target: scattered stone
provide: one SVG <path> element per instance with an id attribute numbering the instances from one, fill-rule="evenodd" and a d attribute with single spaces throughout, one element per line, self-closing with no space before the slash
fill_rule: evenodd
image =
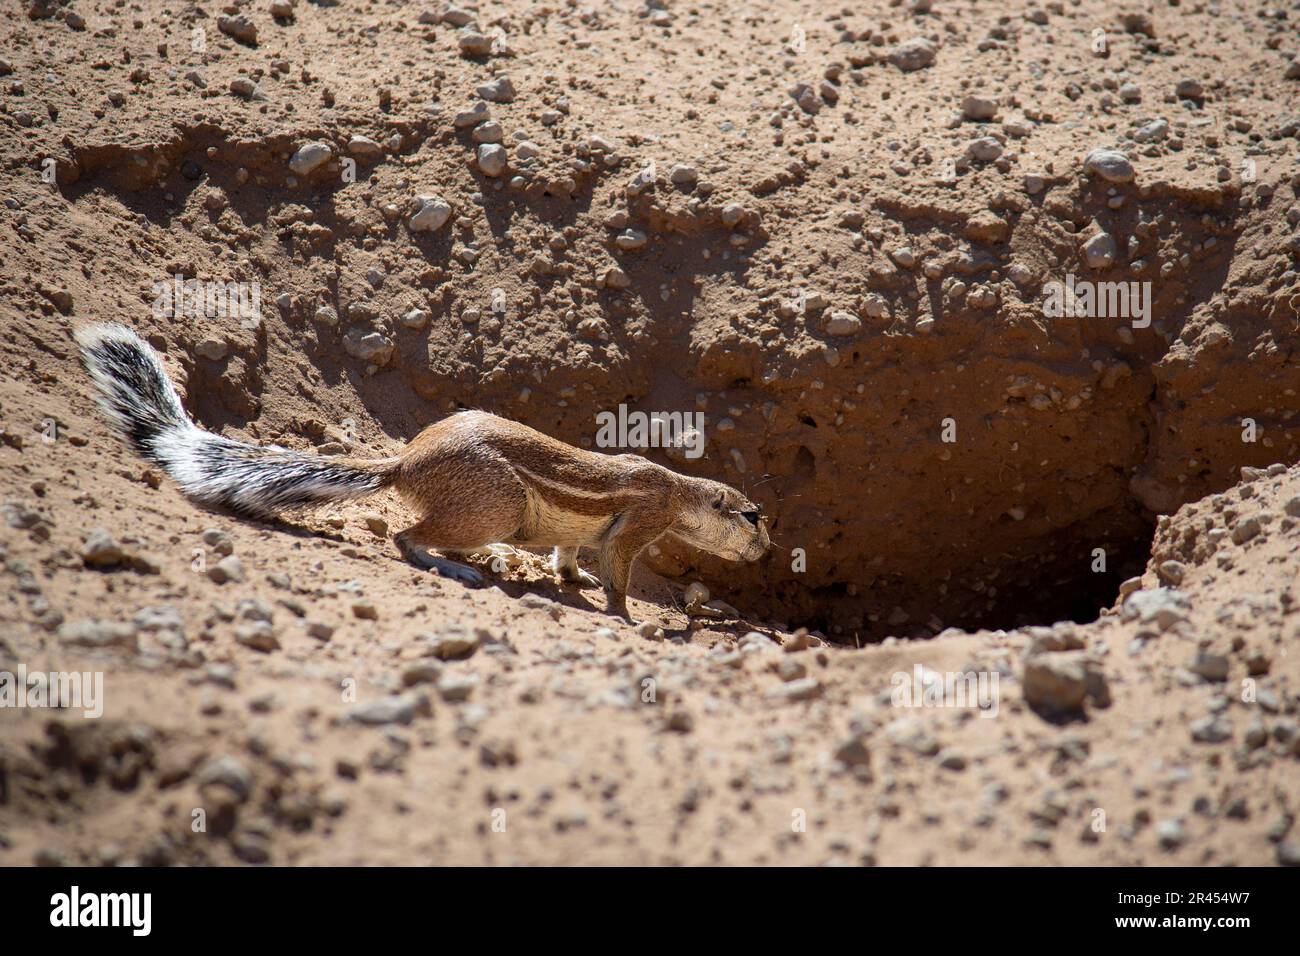
<path id="1" fill-rule="evenodd" d="M 1043 628 L 1029 628 L 1030 638 L 1025 647 L 1024 656 L 1029 657 L 1044 653 L 1083 649 L 1086 643 L 1073 629 Z"/>
<path id="2" fill-rule="evenodd" d="M 1197 651 L 1187 666 L 1189 671 L 1211 682 L 1222 682 L 1227 680 L 1230 666 L 1229 658 L 1225 655 L 1202 649 Z"/>
<path id="3" fill-rule="evenodd" d="M 911 269 L 917 264 L 917 258 L 915 252 L 908 246 L 894 248 L 890 253 L 891 257 L 901 268 Z"/>
<path id="4" fill-rule="evenodd" d="M 231 93 L 245 99 L 251 99 L 260 98 L 260 91 L 255 83 L 247 77 L 240 76 L 233 79 L 229 86 Z"/>
<path id="5" fill-rule="evenodd" d="M 961 107 L 963 119 L 978 122 L 985 122 L 994 120 L 998 114 L 999 104 L 997 98 L 978 95 L 969 95 L 963 101 Z"/>
<path id="6" fill-rule="evenodd" d="M 437 691 L 443 700 L 449 703 L 457 703 L 467 701 L 479 682 L 473 675 L 444 673 L 438 680 L 436 684 Z"/>
<path id="7" fill-rule="evenodd" d="M 235 631 L 235 639 L 239 644 L 264 653 L 280 649 L 280 644 L 272 624 L 263 620 L 259 620 L 239 625 Z"/>
<path id="8" fill-rule="evenodd" d="M 1158 843 L 1162 849 L 1171 850 L 1181 847 L 1188 840 L 1188 835 L 1182 821 L 1178 819 L 1164 820 L 1157 824 L 1155 831 Z"/>
<path id="9" fill-rule="evenodd" d="M 300 147 L 292 156 L 289 162 L 290 169 L 298 176 L 307 176 L 333 157 L 333 149 L 329 144 L 322 142 L 313 142 Z"/>
<path id="10" fill-rule="evenodd" d="M 804 701 L 816 699 L 824 694 L 824 688 L 816 678 L 806 677 L 783 684 L 773 692 L 773 696 L 778 696 L 790 701 Z"/>
<path id="11" fill-rule="evenodd" d="M 656 180 L 654 166 L 647 166 L 638 170 L 633 176 L 625 188 L 625 194 L 628 199 L 634 199 L 655 186 Z"/>
<path id="12" fill-rule="evenodd" d="M 1010 227 L 1007 221 L 990 210 L 984 210 L 970 217 L 965 223 L 964 230 L 967 237 L 978 242 L 991 243 L 1001 243 L 1006 241 L 1010 234 Z"/>
<path id="13" fill-rule="evenodd" d="M 628 228 L 621 232 L 615 239 L 615 244 L 620 250 L 627 251 L 635 251 L 644 248 L 648 240 L 646 234 L 638 230 Z"/>
<path id="14" fill-rule="evenodd" d="M 223 584 L 228 582 L 241 583 L 246 580 L 246 574 L 243 565 L 239 558 L 233 555 L 225 556 L 215 564 L 208 568 L 207 573 L 208 577 L 217 584 Z"/>
<path id="15" fill-rule="evenodd" d="M 1001 142 L 994 137 L 986 136 L 970 141 L 965 150 L 965 156 L 972 161 L 982 163 L 994 162 L 1003 155 L 1004 148 Z"/>
<path id="16" fill-rule="evenodd" d="M 518 755 L 516 745 L 513 740 L 493 740 L 481 742 L 479 753 L 481 762 L 485 767 L 514 766 L 518 761 Z"/>
<path id="17" fill-rule="evenodd" d="M 491 102 L 504 103 L 513 102 L 516 96 L 516 91 L 509 77 L 500 76 L 487 83 L 477 87 L 476 94 L 484 100 Z"/>
<path id="18" fill-rule="evenodd" d="M 1156 34 L 1150 14 L 1144 11 L 1123 10 L 1117 14 L 1117 18 L 1125 31 L 1131 34 L 1140 34 L 1154 38 Z"/>
<path id="19" fill-rule="evenodd" d="M 421 14 L 421 22 L 436 22 L 440 19 L 443 22 L 457 28 L 465 27 L 474 21 L 474 15 L 469 11 L 455 7 L 449 7 L 440 15 L 432 13 Z M 425 20 L 426 15 L 431 19 Z"/>
<path id="20" fill-rule="evenodd" d="M 499 176 L 506 170 L 508 158 L 506 151 L 500 144 L 492 143 L 486 143 L 479 146 L 477 152 L 477 161 L 480 171 L 486 176 L 494 178 Z"/>
<path id="21" fill-rule="evenodd" d="M 806 628 L 799 628 L 789 636 L 782 645 L 782 650 L 786 653 L 794 653 L 808 649 L 813 646 L 815 639 L 810 636 Z"/>
<path id="22" fill-rule="evenodd" d="M 1271 668 L 1272 662 L 1271 658 L 1260 649 L 1254 648 L 1247 654 L 1245 662 L 1249 676 L 1262 676 L 1268 674 Z"/>
<path id="23" fill-rule="evenodd" d="M 451 216 L 452 208 L 444 199 L 436 195 L 424 195 L 415 197 L 418 209 L 410 219 L 408 225 L 411 230 L 417 232 L 430 232 L 440 230 Z"/>
<path id="24" fill-rule="evenodd" d="M 1199 104 L 1204 101 L 1204 89 L 1200 81 L 1193 78 L 1186 78 L 1181 80 L 1176 84 L 1175 91 L 1175 95 L 1180 99 L 1184 99 L 1191 100 Z"/>
<path id="25" fill-rule="evenodd" d="M 1197 742 L 1206 743 L 1220 743 L 1232 738 L 1232 724 L 1221 714 L 1211 714 L 1192 722 L 1189 726 L 1192 739 Z"/>
<path id="26" fill-rule="evenodd" d="M 347 146 L 349 154 L 364 163 L 375 163 L 383 159 L 384 155 L 383 147 L 372 139 L 363 135 L 354 135 L 349 140 Z"/>
<path id="27" fill-rule="evenodd" d="M 435 662 L 421 661 L 408 666 L 402 673 L 401 679 L 403 686 L 409 687 L 424 684 L 434 684 L 443 671 L 441 665 Z"/>
<path id="28" fill-rule="evenodd" d="M 919 755 L 929 757 L 936 755 L 941 749 L 938 741 L 919 718 L 909 716 L 896 718 L 885 729 L 886 738 L 895 746 L 910 750 Z"/>
<path id="29" fill-rule="evenodd" d="M 863 310 L 869 318 L 874 318 L 879 319 L 891 317 L 888 303 L 883 297 L 876 293 L 868 293 L 863 300 Z"/>
<path id="30" fill-rule="evenodd" d="M 234 549 L 233 541 L 227 533 L 218 529 L 206 529 L 201 536 L 202 541 L 216 554 L 224 556 L 232 554 Z"/>
<path id="31" fill-rule="evenodd" d="M 1122 184 L 1133 181 L 1135 174 L 1132 164 L 1124 154 L 1112 149 L 1097 148 L 1087 154 L 1084 164 L 1085 171 L 1099 176 L 1108 182 Z"/>
<path id="32" fill-rule="evenodd" d="M 697 606 L 706 604 L 710 600 L 711 594 L 708 588 L 700 582 L 693 582 L 685 588 L 684 597 L 687 606 Z"/>
<path id="33" fill-rule="evenodd" d="M 472 129 L 471 138 L 478 144 L 498 144 L 502 142 L 504 137 L 504 131 L 500 123 L 494 120 L 487 120 Z"/>
<path id="34" fill-rule="evenodd" d="M 832 336 L 852 336 L 861 331 L 862 323 L 857 316 L 845 311 L 837 311 L 832 313 L 826 327 L 827 333 Z"/>
<path id="35" fill-rule="evenodd" d="M 388 337 L 378 332 L 370 331 L 359 326 L 348 331 L 343 338 L 343 346 L 347 354 L 358 360 L 382 367 L 390 361 L 395 351 L 395 343 Z"/>
<path id="36" fill-rule="evenodd" d="M 1122 618 L 1126 621 L 1137 620 L 1144 624 L 1154 624 L 1162 634 L 1177 624 L 1187 620 L 1191 604 L 1183 593 L 1172 588 L 1162 588 L 1135 591 L 1126 598 L 1122 606 Z"/>
<path id="37" fill-rule="evenodd" d="M 480 632 L 470 633 L 458 627 L 450 627 L 438 635 L 425 634 L 419 636 L 427 645 L 426 654 L 441 660 L 460 660 L 471 656 L 482 646 L 482 638 Z"/>
<path id="38" fill-rule="evenodd" d="M 939 752 L 936 759 L 941 768 L 957 771 L 964 770 L 968 764 L 968 759 L 964 752 L 952 747 L 946 747 Z"/>
<path id="39" fill-rule="evenodd" d="M 414 721 L 417 716 L 431 716 L 432 706 L 427 694 L 414 692 L 405 694 L 392 696 L 355 705 L 348 713 L 348 720 L 368 726 L 379 726 L 395 724 L 408 725 Z"/>
<path id="40" fill-rule="evenodd" d="M 782 680 L 789 682 L 802 679 L 807 676 L 807 666 L 801 661 L 795 658 L 783 657 L 777 664 L 777 671 Z"/>
<path id="41" fill-rule="evenodd" d="M 1169 123 L 1163 119 L 1155 119 L 1143 125 L 1133 132 L 1133 139 L 1139 143 L 1153 143 L 1162 141 L 1166 138 L 1169 128 Z"/>
<path id="42" fill-rule="evenodd" d="M 904 72 L 912 72 L 932 65 L 936 57 L 936 49 L 934 44 L 928 39 L 924 37 L 915 37 L 902 42 L 896 46 L 889 56 L 890 62 Z"/>
<path id="43" fill-rule="evenodd" d="M 1168 560 L 1161 563 L 1157 569 L 1157 573 L 1162 582 L 1171 586 L 1176 586 L 1182 583 L 1186 572 L 1186 566 L 1175 560 Z"/>
<path id="44" fill-rule="evenodd" d="M 1068 716 L 1081 711 L 1085 701 L 1090 697 L 1097 706 L 1107 706 L 1110 702 L 1109 689 L 1099 664 L 1078 651 L 1040 653 L 1026 659 L 1022 679 L 1023 693 L 1028 704 L 1037 711 L 1052 716 Z"/>
<path id="45" fill-rule="evenodd" d="M 694 166 L 683 164 L 676 164 L 670 169 L 669 178 L 672 183 L 679 186 L 690 186 L 695 184 L 698 180 L 699 176 L 698 172 Z"/>
<path id="46" fill-rule="evenodd" d="M 854 733 L 846 740 L 835 748 L 834 755 L 835 759 L 848 766 L 869 766 L 870 760 L 870 751 L 866 741 L 866 735 L 862 733 Z"/>
<path id="47" fill-rule="evenodd" d="M 1093 269 L 1098 270 L 1109 268 L 1115 262 L 1117 254 L 1117 246 L 1114 236 L 1104 231 L 1098 231 L 1085 241 L 1082 247 L 1082 253 L 1088 266 Z"/>
<path id="48" fill-rule="evenodd" d="M 470 58 L 477 58 L 486 57 L 491 55 L 493 42 L 492 38 L 476 31 L 464 31 L 458 39 L 458 45 L 461 55 Z"/>
<path id="49" fill-rule="evenodd" d="M 400 321 L 403 326 L 410 329 L 418 331 L 424 329 L 432 318 L 432 314 L 426 310 L 417 308 L 409 311 L 402 316 Z"/>
<path id="50" fill-rule="evenodd" d="M 219 31 L 246 45 L 253 46 L 257 44 L 257 26 L 247 15 L 240 14 L 233 16 L 220 16 L 216 19 Z"/>
<path id="51" fill-rule="evenodd" d="M 134 651 L 138 649 L 137 628 L 134 623 L 116 622 L 87 619 L 64 622 L 59 626 L 56 633 L 60 641 L 71 645 L 90 648 L 119 647 Z"/>
<path id="52" fill-rule="evenodd" d="M 96 528 L 89 533 L 82 551 L 82 560 L 87 567 L 102 569 L 114 568 L 126 563 L 128 559 L 125 551 L 111 535 L 104 528 Z"/>
<path id="53" fill-rule="evenodd" d="M 631 283 L 631 279 L 623 269 L 616 265 L 610 265 L 604 271 L 600 276 L 600 284 L 607 288 L 616 289 L 625 289 L 629 287 Z"/>
<path id="54" fill-rule="evenodd" d="M 765 634 L 755 631 L 751 631 L 743 635 L 738 644 L 740 650 L 744 652 L 769 651 L 779 650 L 779 645 Z"/>
<path id="55" fill-rule="evenodd" d="M 482 100 L 473 105 L 470 109 L 457 113 L 452 124 L 459 129 L 475 127 L 490 119 L 490 109 L 487 103 Z"/>
<path id="56" fill-rule="evenodd" d="M 1262 529 L 1261 523 L 1257 517 L 1251 516 L 1237 523 L 1232 532 L 1231 537 L 1234 544 L 1243 545 L 1258 536 Z"/>
<path id="57" fill-rule="evenodd" d="M 664 724 L 666 730 L 679 733 L 690 733 L 694 728 L 694 719 L 687 711 L 672 711 L 667 717 Z"/>
<path id="58" fill-rule="evenodd" d="M 230 791 L 241 802 L 246 801 L 253 793 L 255 781 L 252 773 L 244 762 L 235 757 L 227 755 L 220 755 L 209 760 L 197 771 L 196 781 L 201 789 L 218 786 Z"/>
<path id="59" fill-rule="evenodd" d="M 229 355 L 229 345 L 223 340 L 212 338 L 204 338 L 194 347 L 194 352 L 198 357 L 217 362 L 224 360 Z"/>

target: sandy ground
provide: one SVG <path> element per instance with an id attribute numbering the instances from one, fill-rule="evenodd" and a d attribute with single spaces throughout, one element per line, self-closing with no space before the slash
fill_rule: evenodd
<path id="1" fill-rule="evenodd" d="M 1293 823 L 1300 786 L 1300 428 L 1296 12 L 1244 4 L 869 4 L 846 13 L 791 3 L 443 7 L 432 4 L 100 4 L 15 2 L 0 25 L 0 552 L 0 704 L 21 671 L 102 675 L 102 716 L 29 705 L 0 708 L 0 864 L 1209 864 L 1300 863 Z M 404 564 L 390 539 L 412 516 L 390 495 L 263 525 L 199 509 L 109 432 L 74 353 L 71 328 L 98 319 L 127 323 L 160 349 L 197 422 L 231 437 L 332 454 L 386 455 L 455 407 L 482 407 L 591 448 L 598 413 L 626 406 L 704 414 L 705 455 L 650 448 L 654 461 L 746 488 L 773 518 L 774 554 L 742 569 L 666 541 L 634 576 L 632 612 L 661 628 L 645 635 L 604 615 L 600 590 L 557 585 L 536 554 L 473 590 Z M 1045 316 L 1043 289 L 1067 277 L 1150 283 L 1150 316 Z M 173 278 L 258 289 L 258 321 L 160 307 Z M 688 617 L 685 587 L 698 581 L 723 601 L 719 617 Z"/>

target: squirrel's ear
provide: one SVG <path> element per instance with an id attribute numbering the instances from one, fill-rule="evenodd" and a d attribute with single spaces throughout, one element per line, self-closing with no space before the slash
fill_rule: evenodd
<path id="1" fill-rule="evenodd" d="M 719 492 L 712 502 L 712 507 L 716 510 L 721 510 L 725 500 L 725 493 Z"/>

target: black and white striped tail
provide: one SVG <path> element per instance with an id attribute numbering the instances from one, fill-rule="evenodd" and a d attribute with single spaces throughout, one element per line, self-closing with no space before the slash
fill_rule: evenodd
<path id="1" fill-rule="evenodd" d="M 207 432 L 191 422 L 155 351 L 130 330 L 116 323 L 81 327 L 74 333 L 86 366 L 100 394 L 99 403 L 112 423 L 143 457 L 161 466 L 191 498 L 248 515 L 263 516 L 312 504 L 370 495 L 391 483 L 396 474 L 397 458 L 368 462 L 329 460 L 274 446 L 254 446 Z"/>

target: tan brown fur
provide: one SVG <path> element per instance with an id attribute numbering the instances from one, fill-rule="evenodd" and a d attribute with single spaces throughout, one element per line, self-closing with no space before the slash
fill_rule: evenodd
<path id="1" fill-rule="evenodd" d="M 402 451 L 395 471 L 390 460 L 376 466 L 391 474 L 391 484 L 422 518 L 394 538 L 406 558 L 429 566 L 422 548 L 467 553 L 494 544 L 555 548 L 555 570 L 565 580 L 587 580 L 576 564 L 577 549 L 587 547 L 599 549 L 599 580 L 605 591 L 609 612 L 627 618 L 626 596 L 632 563 L 646 546 L 669 531 L 696 546 L 730 560 L 758 560 L 770 546 L 765 522 L 758 518 L 759 508 L 738 492 L 722 483 L 680 475 L 634 454 L 605 455 L 569 446 L 529 427 L 483 412 L 468 410 L 427 427 Z"/>

